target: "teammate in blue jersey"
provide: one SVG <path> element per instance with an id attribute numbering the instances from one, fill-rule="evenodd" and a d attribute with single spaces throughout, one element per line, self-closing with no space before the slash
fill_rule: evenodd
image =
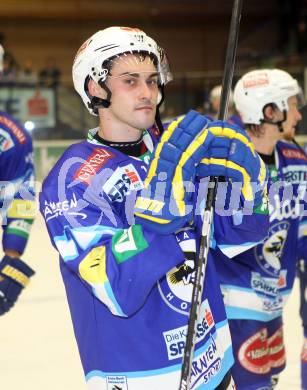
<path id="1" fill-rule="evenodd" d="M 17 300 L 21 292 L 27 285 L 34 272 L 21 258 L 25 249 L 35 214 L 34 181 L 34 174 L 32 140 L 30 136 L 19 122 L 18 122 L 7 113 L 0 111 L 0 204 L 3 234 L 2 237 L 2 246 L 4 255 L 0 263 L 0 315 L 4 314 L 10 310 Z M 0 44 L 0 79 L 3 68 L 3 61 L 4 49 Z"/>
<path id="2" fill-rule="evenodd" d="M 306 253 L 306 243 L 303 238 L 306 227 L 306 156 L 293 144 L 283 141 L 284 133 L 294 129 L 301 117 L 298 107 L 298 99 L 299 87 L 296 80 L 280 69 L 252 71 L 244 75 L 237 83 L 234 90 L 234 101 L 256 150 L 267 165 L 269 172 L 268 194 L 269 200 L 270 227 L 266 240 L 252 249 L 234 257 L 232 262 L 227 261 L 222 254 L 217 258 L 216 266 L 221 279 L 221 287 L 232 337 L 235 360 L 232 372 L 238 390 L 259 390 L 274 388 L 278 380 L 278 374 L 285 368 L 285 352 L 283 338 L 282 312 L 285 302 L 291 291 L 295 277 L 296 257 L 292 253 Z"/>
<path id="3" fill-rule="evenodd" d="M 88 388 L 92 390 L 109 390 L 117 388 L 124 390 L 177 390 L 179 385 L 195 268 L 195 257 L 198 250 L 201 225 L 201 211 L 204 205 L 205 185 L 200 186 L 210 174 L 224 176 L 226 180 L 243 180 L 240 200 L 258 203 L 262 202 L 266 176 L 265 166 L 253 148 L 244 131 L 222 122 L 213 122 L 193 111 L 171 123 L 160 138 L 155 122 L 159 126 L 159 106 L 163 99 L 163 90 L 171 75 L 165 53 L 152 39 L 139 29 L 123 27 L 111 27 L 93 34 L 79 49 L 73 64 L 73 79 L 75 88 L 91 113 L 98 116 L 100 127 L 90 130 L 87 140 L 69 147 L 44 181 L 40 198 L 40 206 L 53 244 L 60 254 L 60 264 L 76 337 Z M 190 381 L 191 389 L 231 389 L 234 385 L 229 371 L 233 361 L 228 324 L 213 260 L 214 250 L 209 254 L 204 293 L 197 325 L 196 346 Z M 235 223 L 232 217 L 215 215 L 213 246 L 240 251 L 247 245 L 254 245 L 265 237 L 269 219 L 265 214 L 242 216 L 240 222 Z M 250 182 L 258 183 L 258 190 L 254 192 Z"/>
<path id="4" fill-rule="evenodd" d="M 306 254 L 302 255 L 299 259 L 298 268 L 298 274 L 300 282 L 300 313 L 302 321 L 303 329 L 303 333 L 304 339 L 302 348 L 301 353 L 301 386 L 302 390 L 307 390 L 307 265 Z M 305 239 L 307 235 L 305 231 Z"/>
<path id="5" fill-rule="evenodd" d="M 31 137 L 20 124 L 5 112 L 0 112 L 0 176 L 1 182 L 0 203 L 3 233 L 2 240 L 2 244 L 4 256 L 0 262 L 0 315 L 2 315 L 11 309 L 18 298 L 22 290 L 28 283 L 30 278 L 34 273 L 30 266 L 20 259 L 25 249 L 35 212 L 34 187 L 34 176 L 32 142 Z"/>
<path id="6" fill-rule="evenodd" d="M 300 315 L 302 320 L 303 330 L 303 334 L 304 338 L 302 347 L 301 352 L 301 387 L 303 390 L 307 390 L 307 265 L 307 260 L 306 245 L 304 241 L 307 239 L 307 229 L 304 227 L 304 223 L 302 223 L 298 250 L 293 253 L 297 259 L 297 272 L 300 284 Z M 283 133 L 283 139 L 288 142 L 295 144 L 302 158 L 305 156 L 305 163 L 307 166 L 307 157 L 306 152 L 303 147 L 297 144 L 295 140 L 295 135 L 297 128 L 287 128 Z M 299 123 L 300 128 L 302 123 Z M 300 111 L 302 114 L 302 107 Z M 304 100 L 301 105 L 303 106 Z M 304 215 L 301 216 L 304 218 Z"/>

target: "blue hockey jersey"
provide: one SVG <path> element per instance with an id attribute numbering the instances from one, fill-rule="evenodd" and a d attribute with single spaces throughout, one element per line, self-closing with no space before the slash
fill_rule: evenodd
<path id="1" fill-rule="evenodd" d="M 180 236 L 155 234 L 140 225 L 134 224 L 133 209 L 137 193 L 143 188 L 143 181 L 146 177 L 150 155 L 156 142 L 155 137 L 149 132 L 145 132 L 143 140 L 149 150 L 139 158 L 131 157 L 95 140 L 92 133 L 88 140 L 69 147 L 44 181 L 40 201 L 40 208 L 45 220 L 53 244 L 60 254 L 60 264 L 79 350 L 88 386 L 92 390 L 109 390 L 117 388 L 124 390 L 178 390 L 185 342 L 194 273 L 188 273 L 181 245 L 198 248 L 198 237 L 196 244 L 189 232 L 184 230 Z M 217 387 L 233 363 L 230 335 L 224 307 L 213 259 L 214 250 L 209 253 L 206 280 L 197 328 L 197 339 L 191 375 L 191 388 L 211 390 Z M 265 237 L 267 225 L 265 215 L 260 215 L 243 220 L 238 231 L 231 217 L 215 218 L 215 245 L 226 244 L 227 248 L 236 247 L 240 252 L 247 241 L 251 247 Z M 201 228 L 201 216 L 197 216 L 196 221 L 196 238 Z"/>
<path id="2" fill-rule="evenodd" d="M 307 249 L 307 199 L 306 195 L 307 171 L 307 158 L 294 144 L 282 141 L 277 144 L 275 152 L 275 165 L 268 166 L 270 176 L 268 185 L 270 224 L 268 235 L 264 242 L 241 254 L 234 257 L 231 262 L 220 252 L 216 259 L 216 266 L 221 279 L 221 286 L 228 319 L 252 319 L 260 321 L 269 321 L 281 315 L 284 304 L 291 291 L 295 277 L 297 257 L 306 257 Z"/>
<path id="3" fill-rule="evenodd" d="M 12 249 L 18 251 L 21 255 L 25 248 L 35 213 L 34 182 L 33 150 L 31 137 L 19 123 L 6 113 L 0 111 L 0 175 L 1 183 L 0 202 L 3 233 L 3 237 L 2 242 L 3 246 L 3 250 Z"/>

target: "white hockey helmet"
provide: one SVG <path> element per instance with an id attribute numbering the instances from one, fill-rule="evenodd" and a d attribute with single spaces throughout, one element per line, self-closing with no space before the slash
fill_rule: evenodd
<path id="1" fill-rule="evenodd" d="M 145 52 L 154 57 L 157 68 L 159 80 L 159 84 L 163 86 L 172 80 L 172 76 L 166 55 L 153 39 L 148 36 L 142 31 L 136 28 L 124 27 L 109 27 L 96 33 L 83 43 L 76 55 L 73 64 L 72 73 L 74 86 L 91 114 L 97 115 L 97 111 L 92 103 L 93 97 L 88 93 L 87 86 L 90 77 L 99 84 L 103 85 L 108 75 L 108 69 L 104 68 L 104 64 L 109 60 L 124 53 L 132 53 Z"/>
<path id="2" fill-rule="evenodd" d="M 210 92 L 209 99 L 210 103 L 211 103 L 215 100 L 213 99 L 219 98 L 221 97 L 222 89 L 222 85 L 217 85 L 213 87 Z M 233 103 L 233 93 L 230 89 L 229 94 L 229 100 L 228 102 L 231 106 Z"/>
<path id="3" fill-rule="evenodd" d="M 288 98 L 296 95 L 300 93 L 300 89 L 296 79 L 286 72 L 278 69 L 264 69 L 247 72 L 237 83 L 234 90 L 234 101 L 236 108 L 245 124 L 261 124 L 264 119 L 264 108 L 269 104 L 275 104 L 280 111 L 287 112 L 289 108 L 288 103 Z"/>

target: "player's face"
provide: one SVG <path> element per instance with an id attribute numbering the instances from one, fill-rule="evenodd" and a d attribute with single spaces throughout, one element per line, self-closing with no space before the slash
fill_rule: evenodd
<path id="1" fill-rule="evenodd" d="M 298 103 L 297 98 L 294 96 L 288 99 L 288 103 L 289 109 L 287 113 L 287 119 L 283 124 L 283 138 L 290 141 L 294 138 L 295 134 L 296 126 L 298 123 L 302 118 L 302 117 L 298 109 Z"/>
<path id="2" fill-rule="evenodd" d="M 107 78 L 107 85 L 112 94 L 111 99 L 111 104 L 108 110 L 110 120 L 117 121 L 119 125 L 139 130 L 143 130 L 153 125 L 155 118 L 156 108 L 158 97 L 158 77 L 157 70 L 149 56 L 143 57 L 130 54 L 122 56 L 115 60 L 110 73 L 112 75 Z"/>

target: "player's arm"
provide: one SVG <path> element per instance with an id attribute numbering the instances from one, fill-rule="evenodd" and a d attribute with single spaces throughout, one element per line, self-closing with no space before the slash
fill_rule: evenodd
<path id="1" fill-rule="evenodd" d="M 213 248 L 218 247 L 227 257 L 231 258 L 239 254 L 248 250 L 262 242 L 267 237 L 269 224 L 269 218 L 267 205 L 267 201 L 264 200 L 263 206 L 257 207 L 253 209 L 251 214 L 244 214 L 244 211 L 240 209 L 234 211 L 233 215 L 229 215 L 229 208 L 215 210 L 214 218 L 214 233 Z"/>

